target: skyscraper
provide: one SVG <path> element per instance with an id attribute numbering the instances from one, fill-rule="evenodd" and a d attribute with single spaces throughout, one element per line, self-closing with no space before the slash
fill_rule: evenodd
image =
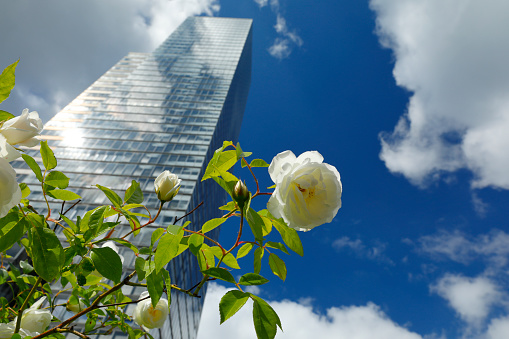
<path id="1" fill-rule="evenodd" d="M 159 204 L 153 185 L 155 177 L 164 170 L 170 170 L 183 180 L 179 194 L 165 208 L 155 226 L 167 226 L 203 201 L 205 205 L 188 217 L 195 229 L 199 229 L 206 220 L 220 216 L 217 208 L 226 202 L 226 194 L 211 180 L 200 182 L 204 170 L 214 151 L 222 145 L 223 140 L 237 141 L 250 84 L 251 69 L 252 20 L 244 19 L 203 17 L 190 17 L 151 54 L 129 53 L 47 123 L 41 135 L 53 149 L 58 161 L 58 169 L 70 178 L 70 189 L 81 195 L 84 200 L 66 214 L 71 220 L 91 209 L 108 202 L 104 194 L 92 185 L 99 184 L 120 192 L 125 190 L 133 179 L 139 181 L 145 197 L 144 203 L 155 213 Z M 195 338 L 204 298 L 193 298 L 173 291 L 170 318 L 163 329 L 150 331 L 157 338 Z M 193 257 L 181 255 L 170 263 L 169 270 L 173 283 L 188 289 L 199 282 L 199 268 Z M 35 208 L 42 210 L 45 206 L 40 186 L 28 167 L 22 160 L 11 162 L 18 174 L 18 181 L 29 184 L 31 191 L 30 200 Z M 129 238 L 139 247 L 150 245 L 150 237 L 154 227 L 146 227 L 136 238 Z M 126 249 L 121 251 L 125 258 L 124 265 L 134 270 L 134 254 Z M 138 287 L 130 287 L 123 290 L 125 294 L 136 298 L 144 290 Z M 128 224 L 116 229 L 116 235 L 127 234 Z M 39 153 L 27 149 L 27 153 L 40 160 Z M 52 206 L 58 216 L 61 206 L 56 204 Z M 12 248 L 10 254 L 16 256 L 20 248 Z"/>

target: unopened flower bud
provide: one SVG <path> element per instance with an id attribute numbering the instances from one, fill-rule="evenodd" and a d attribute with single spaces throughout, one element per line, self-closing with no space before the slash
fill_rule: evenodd
<path id="1" fill-rule="evenodd" d="M 159 200 L 166 202 L 172 200 L 178 192 L 180 188 L 181 179 L 176 175 L 167 170 L 161 173 L 156 179 L 154 183 L 156 193 L 157 193 Z"/>
<path id="2" fill-rule="evenodd" d="M 240 180 L 239 180 L 235 186 L 232 194 L 233 198 L 242 209 L 244 205 L 244 204 L 250 197 L 250 193 L 245 184 Z"/>

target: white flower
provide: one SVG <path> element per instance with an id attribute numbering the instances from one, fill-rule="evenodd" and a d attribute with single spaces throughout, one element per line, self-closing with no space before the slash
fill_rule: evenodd
<path id="1" fill-rule="evenodd" d="M 157 193 L 159 200 L 164 201 L 169 201 L 173 199 L 178 192 L 180 188 L 181 179 L 176 175 L 167 170 L 161 173 L 156 179 L 154 183 L 156 193 Z"/>
<path id="2" fill-rule="evenodd" d="M 16 117 L 6 121 L 3 124 L 0 128 L 0 134 L 2 134 L 10 145 L 17 145 L 30 147 L 35 146 L 39 143 L 39 139 L 34 138 L 39 135 L 43 127 L 42 121 L 39 117 L 38 113 L 34 111 L 29 113 L 29 109 L 24 109 L 21 116 Z"/>
<path id="3" fill-rule="evenodd" d="M 42 297 L 37 301 L 28 309 L 24 311 L 21 320 L 21 328 L 26 331 L 31 332 L 35 332 L 40 333 L 44 332 L 51 322 L 52 316 L 50 310 L 44 310 L 38 309 L 42 304 L 45 301 L 46 297 Z"/>
<path id="4" fill-rule="evenodd" d="M 20 201 L 22 196 L 21 191 L 17 182 L 16 181 L 16 174 L 14 170 L 11 166 L 8 161 L 0 157 L 0 218 L 3 218 L 9 211 L 13 206 L 17 205 Z"/>
<path id="5" fill-rule="evenodd" d="M 153 308 L 150 298 L 138 302 L 133 314 L 133 319 L 137 324 L 141 326 L 147 331 L 154 328 L 161 328 L 168 317 L 168 303 L 167 299 L 163 298 L 160 299 L 155 308 Z M 149 296 L 149 292 L 143 292 L 139 298 L 141 299 Z"/>
<path id="6" fill-rule="evenodd" d="M 283 218 L 288 226 L 300 231 L 307 231 L 315 227 L 332 221 L 341 206 L 342 186 L 339 173 L 335 167 L 325 163 L 321 154 L 315 151 L 306 152 L 297 157 L 290 151 L 285 151 L 277 155 L 272 161 L 268 170 L 271 178 L 276 185 L 276 188 L 268 202 L 267 207 L 271 214 L 277 218 Z"/>
<path id="7" fill-rule="evenodd" d="M 14 333 L 15 327 L 15 323 L 13 322 L 9 322 L 11 323 L 0 323 L 0 339 L 10 339 Z"/>

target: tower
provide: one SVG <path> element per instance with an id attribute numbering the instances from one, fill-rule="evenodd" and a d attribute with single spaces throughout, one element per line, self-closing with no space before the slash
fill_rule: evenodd
<path id="1" fill-rule="evenodd" d="M 152 53 L 129 53 L 47 123 L 41 136 L 52 148 L 58 161 L 58 169 L 70 178 L 70 188 L 84 199 L 65 215 L 72 220 L 97 206 L 109 203 L 103 193 L 92 185 L 99 184 L 120 192 L 125 190 L 133 179 L 140 183 L 145 197 L 144 204 L 155 214 L 159 203 L 153 187 L 154 178 L 164 170 L 169 170 L 183 179 L 179 193 L 164 209 L 154 226 L 143 228 L 138 236 L 129 238 L 139 247 L 148 246 L 154 227 L 165 227 L 194 208 L 203 200 L 207 203 L 187 218 L 196 230 L 208 219 L 221 216 L 217 208 L 226 202 L 226 194 L 211 180 L 200 182 L 204 170 L 214 151 L 221 146 L 223 140 L 237 141 L 250 84 L 251 69 L 252 19 L 242 19 L 206 17 L 190 17 L 183 23 Z M 164 328 L 150 331 L 155 338 L 195 338 L 204 299 L 192 298 L 172 290 L 172 310 Z M 173 282 L 188 289 L 199 281 L 199 267 L 192 257 L 181 255 L 170 263 L 169 271 Z M 28 167 L 21 159 L 11 163 L 18 173 L 18 182 L 26 182 L 31 188 L 30 202 L 40 211 L 46 207 L 40 186 Z M 134 269 L 135 254 L 125 249 L 121 249 L 125 259 L 124 264 L 130 270 Z M 123 292 L 135 298 L 145 289 L 138 287 L 130 287 Z M 115 232 L 126 234 L 129 225 L 118 225 Z M 20 247 L 13 247 L 8 253 L 14 257 L 20 255 Z M 27 150 L 28 154 L 41 161 L 38 151 Z M 57 216 L 61 206 L 54 203 L 51 207 Z M 126 313 L 131 314 L 134 306 L 130 305 Z M 66 318 L 63 309 L 58 318 Z M 121 332 L 112 335 L 123 337 Z"/>

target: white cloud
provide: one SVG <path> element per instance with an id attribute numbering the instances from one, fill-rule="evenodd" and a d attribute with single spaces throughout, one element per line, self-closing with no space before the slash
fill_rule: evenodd
<path id="1" fill-rule="evenodd" d="M 2 69 L 21 57 L 16 74 L 16 86 L 10 98 L 2 104 L 2 109 L 18 113 L 25 107 L 39 111 L 43 119 L 47 120 L 94 81 L 122 57 L 129 52 L 147 52 L 152 50 L 168 36 L 187 16 L 205 13 L 211 15 L 219 9 L 218 0 L 114 0 L 66 1 L 50 0 L 42 2 L 22 1 L 3 2 L 0 14 L 0 43 L 2 50 L 0 57 L 0 65 Z"/>
<path id="2" fill-rule="evenodd" d="M 421 336 L 395 323 L 376 305 L 369 303 L 365 306 L 333 307 L 329 308 L 324 315 L 314 311 L 308 300 L 303 303 L 285 300 L 275 302 L 270 300 L 270 305 L 275 309 L 281 320 L 284 332 L 278 331 L 276 338 L 306 339 L 313 338 L 358 339 L 423 339 Z M 251 303 L 245 305 L 238 313 L 221 325 L 219 325 L 219 318 L 218 305 L 221 297 L 226 293 L 227 289 L 217 284 L 211 284 L 208 288 L 198 334 L 198 339 L 215 338 L 230 339 L 256 339 L 252 318 Z"/>
<path id="3" fill-rule="evenodd" d="M 433 235 L 424 236 L 419 239 L 420 246 L 419 250 L 439 259 L 445 258 L 465 264 L 477 259 L 487 260 L 494 270 L 506 266 L 509 261 L 509 234 L 499 230 L 493 230 L 486 234 L 481 234 L 476 237 L 470 237 L 459 231 L 449 232 L 443 231 Z"/>
<path id="4" fill-rule="evenodd" d="M 486 339 L 507 339 L 507 338 L 509 331 L 509 315 L 508 317 L 504 317 L 493 319 L 489 325 L 487 332 L 487 334 Z"/>
<path id="5" fill-rule="evenodd" d="M 502 294 L 494 283 L 485 277 L 470 278 L 459 275 L 448 274 L 443 277 L 434 285 L 430 287 L 431 291 L 439 295 L 448 301 L 450 305 L 458 314 L 461 318 L 471 326 L 475 327 L 479 327 L 490 313 L 492 306 L 498 302 Z"/>
<path id="6" fill-rule="evenodd" d="M 279 5 L 278 1 L 271 0 L 270 2 L 272 11 L 277 15 L 275 29 L 279 36 L 275 40 L 272 46 L 268 48 L 269 53 L 274 57 L 280 59 L 288 58 L 292 51 L 295 46 L 299 47 L 302 46 L 303 42 L 302 38 L 297 34 L 295 30 L 291 31 L 289 29 L 285 18 L 280 14 Z M 254 1 L 258 2 L 257 0 Z"/>
<path id="7" fill-rule="evenodd" d="M 348 249 L 354 252 L 357 256 L 390 264 L 395 264 L 385 254 L 386 244 L 377 242 L 375 245 L 370 247 L 365 245 L 360 239 L 353 240 L 346 236 L 337 239 L 332 243 L 332 247 L 339 251 L 344 249 Z"/>
<path id="8" fill-rule="evenodd" d="M 475 175 L 471 186 L 480 188 L 490 186 L 509 189 L 509 155 L 506 151 L 509 147 L 509 101 L 507 94 L 509 87 L 509 69 L 506 64 L 509 57 L 509 46 L 506 42 L 509 29 L 509 2 L 502 0 L 474 1 L 452 0 L 370 0 L 370 6 L 376 13 L 377 32 L 382 45 L 393 50 L 395 58 L 394 76 L 398 85 L 412 92 L 407 113 L 400 119 L 392 134 L 381 134 L 382 150 L 380 156 L 390 171 L 402 174 L 415 184 L 425 186 L 445 172 L 453 172 L 462 168 L 469 169 Z"/>
<path id="9" fill-rule="evenodd" d="M 254 0 L 259 6 L 261 8 L 266 6 L 268 2 L 268 0 Z"/>

